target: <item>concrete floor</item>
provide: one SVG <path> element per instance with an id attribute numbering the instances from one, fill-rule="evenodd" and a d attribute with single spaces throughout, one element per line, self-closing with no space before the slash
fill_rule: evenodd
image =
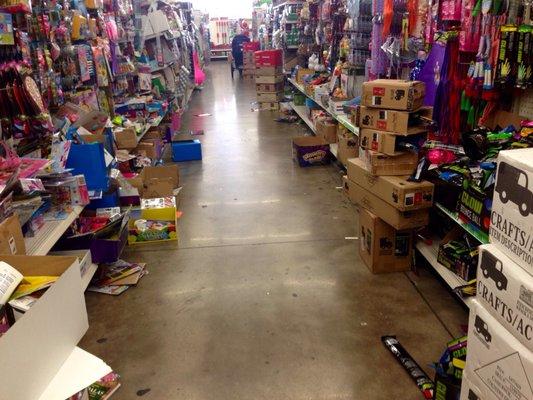
<path id="1" fill-rule="evenodd" d="M 254 84 L 231 80 L 227 63 L 212 63 L 203 92 L 195 92 L 184 122 L 186 128 L 203 130 L 204 161 L 180 164 L 183 193 L 179 243 L 127 249 L 124 259 L 146 262 L 150 272 L 137 286 L 116 298 L 92 293 L 86 294 L 91 326 L 80 346 L 107 361 L 122 377 L 123 386 L 112 399 L 121 400 L 140 398 L 158 400 L 311 399 L 402 400 L 422 398 L 414 383 L 380 342 L 381 335 L 395 334 L 430 375 L 429 363 L 437 360 L 447 341 L 461 332 L 461 324 L 466 324 L 467 313 L 435 277 L 422 268 L 419 274 L 371 275 L 357 254 L 358 241 L 345 239 L 357 235 L 355 209 L 336 188 L 342 181 L 338 166 L 300 168 L 291 161 L 291 137 L 305 133 L 304 125 L 275 123 L 276 112 L 252 112 L 250 104 L 254 99 Z M 206 117 L 194 117 L 200 113 L 212 113 Z"/>

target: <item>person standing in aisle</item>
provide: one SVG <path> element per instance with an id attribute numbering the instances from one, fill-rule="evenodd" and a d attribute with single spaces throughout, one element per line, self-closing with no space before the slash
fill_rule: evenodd
<path id="1" fill-rule="evenodd" d="M 235 69 L 239 70 L 240 77 L 242 78 L 243 74 L 243 50 L 242 45 L 245 43 L 251 42 L 245 31 L 241 31 L 243 32 L 239 33 L 233 38 L 231 46 L 232 48 L 232 55 L 235 65 Z"/>

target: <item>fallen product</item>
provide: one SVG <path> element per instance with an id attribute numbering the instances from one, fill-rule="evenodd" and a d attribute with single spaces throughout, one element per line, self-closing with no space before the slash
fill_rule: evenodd
<path id="1" fill-rule="evenodd" d="M 428 400 L 433 399 L 434 385 L 433 381 L 429 377 L 421 368 L 394 336 L 382 336 L 381 340 L 385 346 L 399 361 L 404 368 L 415 382 L 424 395 L 424 398 Z"/>

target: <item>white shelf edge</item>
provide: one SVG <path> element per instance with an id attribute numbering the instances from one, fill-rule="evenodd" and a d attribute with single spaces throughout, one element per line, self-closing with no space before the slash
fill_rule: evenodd
<path id="1" fill-rule="evenodd" d="M 330 152 L 332 153 L 334 157 L 338 159 L 338 143 L 333 143 L 331 144 L 330 145 Z"/>
<path id="2" fill-rule="evenodd" d="M 82 277 L 82 291 L 86 291 L 90 283 L 98 268 L 97 264 L 92 263 L 88 268 L 84 275 Z"/>
<path id="3" fill-rule="evenodd" d="M 38 255 L 42 256 L 47 255 L 52 248 L 83 210 L 85 208 L 81 206 L 75 206 L 65 220 L 49 221 L 45 222 L 44 226 L 38 231 L 36 236 L 29 238 L 25 238 L 26 252 L 29 255 Z"/>
<path id="4" fill-rule="evenodd" d="M 307 109 L 305 106 L 298 106 L 293 103 L 295 102 L 291 102 L 290 105 L 291 107 L 297 114 L 306 124 L 311 129 L 314 134 L 316 134 L 316 129 L 314 125 L 306 113 Z"/>
<path id="5" fill-rule="evenodd" d="M 416 247 L 421 254 L 428 262 L 439 276 L 445 281 L 449 288 L 453 290 L 460 286 L 466 285 L 467 282 L 448 269 L 437 261 L 437 256 L 440 241 L 433 241 L 433 245 L 428 245 L 421 241 L 416 243 Z M 473 297 L 464 298 L 460 296 L 456 295 L 468 307 L 470 307 Z"/>

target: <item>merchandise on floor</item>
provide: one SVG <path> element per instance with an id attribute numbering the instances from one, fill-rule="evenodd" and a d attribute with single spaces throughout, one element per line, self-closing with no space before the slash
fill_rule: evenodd
<path id="1" fill-rule="evenodd" d="M 137 286 L 149 271 L 151 265 L 121 258 L 126 244 L 177 240 L 180 190 L 179 167 L 174 164 L 162 165 L 174 134 L 180 133 L 180 122 L 194 89 L 201 89 L 205 76 L 205 17 L 193 11 L 191 3 L 142 2 L 138 0 L 69 2 L 49 3 L 37 0 L 1 3 L 2 43 L 1 145 L 2 149 L 0 187 L 0 248 L 0 342 L 2 399 L 108 399 L 120 386 L 120 375 L 104 362 L 76 346 L 89 327 L 84 295 L 85 290 L 110 295 L 118 295 Z M 20 371 L 24 371 L 25 384 L 20 386 Z"/>
<path id="2" fill-rule="evenodd" d="M 300 167 L 322 166 L 334 162 L 345 173 L 342 190 L 359 209 L 359 255 L 373 273 L 395 272 L 427 267 L 453 292 L 450 301 L 458 300 L 471 310 L 468 357 L 464 337 L 450 343 L 436 375 L 435 387 L 423 394 L 430 399 L 486 399 L 533 398 L 527 361 L 531 354 L 533 304 L 531 300 L 533 277 L 531 237 L 533 232 L 531 183 L 533 166 L 532 80 L 530 55 L 533 45 L 529 3 L 506 5 L 465 0 L 453 2 L 368 2 L 323 1 L 277 2 L 267 12 L 273 32 L 269 45 L 285 53 L 296 47 L 299 58 L 296 65 L 282 65 L 293 92 L 288 106 L 309 129 L 305 136 L 293 138 L 293 158 Z M 290 121 L 290 111 L 284 111 L 283 121 Z M 299 41 L 294 40 L 295 27 L 299 27 Z"/>
<path id="3" fill-rule="evenodd" d="M 77 346 L 90 327 L 84 293 L 111 301 L 141 289 L 152 265 L 129 258 L 155 246 L 179 247 L 183 174 L 178 163 L 191 162 L 199 176 L 213 146 L 202 147 L 203 124 L 180 127 L 191 99 L 209 82 L 208 62 L 225 58 L 233 91 L 250 89 L 256 94 L 251 108 L 235 107 L 231 111 L 244 119 L 257 110 L 263 119 L 270 115 L 281 132 L 285 124 L 301 123 L 300 136 L 286 138 L 286 152 L 275 157 L 294 158 L 293 169 L 309 176 L 321 168 L 333 173 L 358 223 L 352 240 L 366 276 L 393 274 L 406 277 L 418 292 L 413 275 L 426 268 L 450 291 L 445 301 L 461 303 L 470 313 L 468 328 L 436 350 L 433 371 L 417 361 L 394 332 L 382 332 L 383 354 L 392 353 L 389 371 L 406 371 L 422 398 L 444 400 L 533 400 L 533 274 L 533 33 L 530 2 L 330 0 L 254 1 L 252 19 L 211 18 L 194 9 L 192 2 L 86 0 L 81 2 L 31 0 L 1 1 L 0 97 L 0 375 L 1 399 L 109 399 L 122 385 L 119 371 Z M 267 139 L 257 146 L 259 155 L 272 162 Z M 236 194 L 233 201 L 217 196 L 226 211 L 240 202 Z M 222 158 L 240 161 L 238 145 Z M 195 122 L 212 116 L 209 112 L 194 110 Z M 306 233 L 279 233 L 268 238 L 298 237 Z M 273 205 L 279 199 L 261 199 L 254 202 Z M 238 172 L 246 175 L 252 168 L 243 163 Z M 24 371 L 25 384 L 20 386 L 20 371 Z M 138 398 L 152 389 L 138 389 Z M 239 141 L 250 141 L 245 131 Z"/>

